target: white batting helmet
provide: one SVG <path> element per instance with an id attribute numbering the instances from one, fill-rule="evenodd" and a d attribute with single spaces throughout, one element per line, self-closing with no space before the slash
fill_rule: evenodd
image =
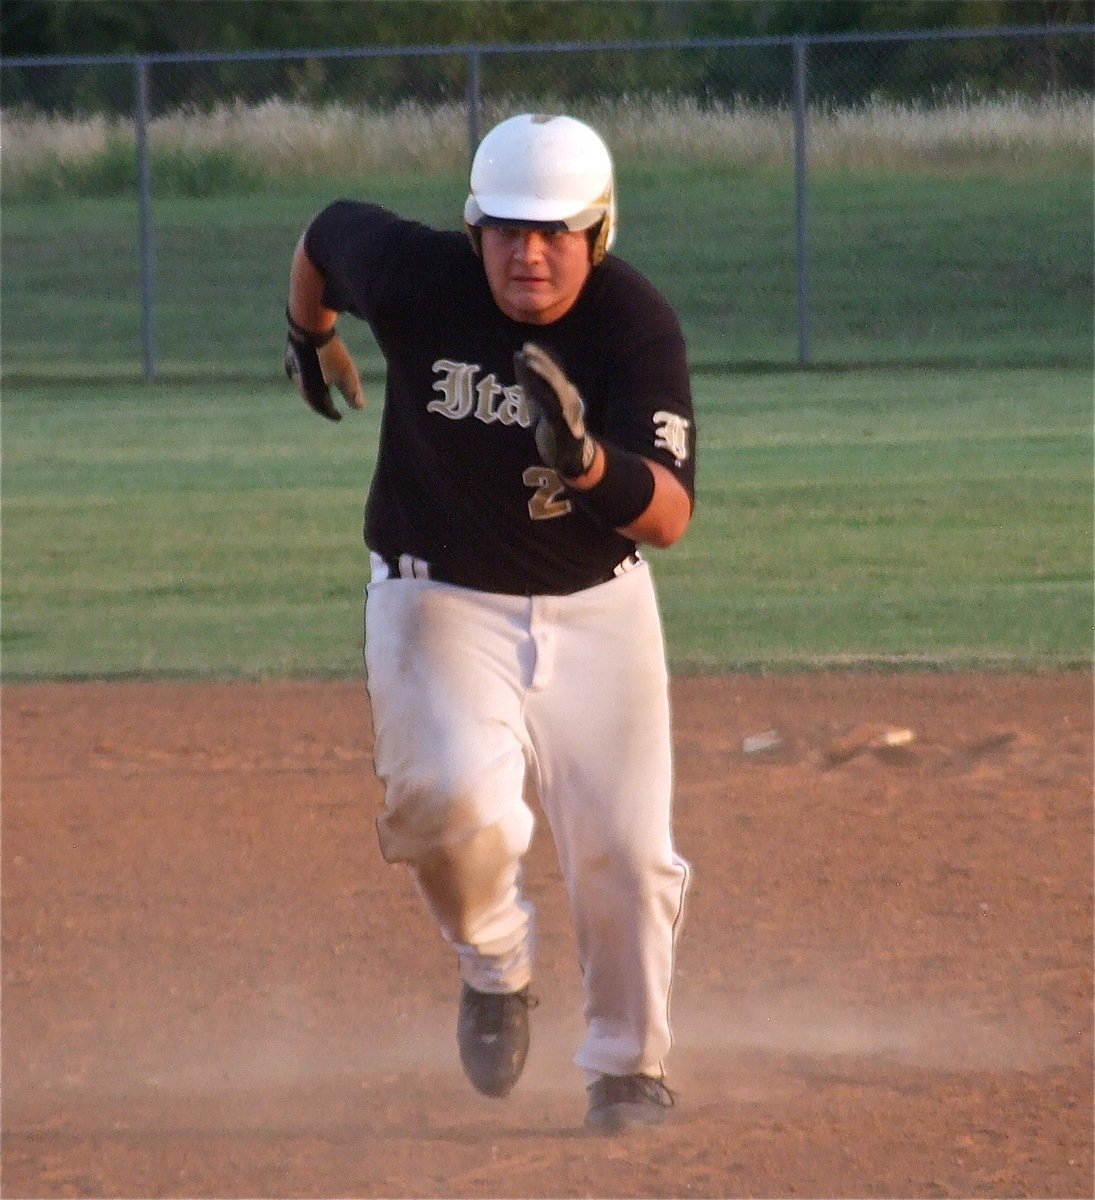
<path id="1" fill-rule="evenodd" d="M 592 260 L 595 266 L 615 242 L 616 206 L 613 162 L 604 141 L 592 128 L 568 116 L 523 114 L 502 121 L 484 137 L 474 157 L 470 177 L 470 191 L 463 214 L 474 246 L 478 249 L 478 229 L 486 224 L 517 222 L 577 231 L 598 227 L 592 243 Z"/>

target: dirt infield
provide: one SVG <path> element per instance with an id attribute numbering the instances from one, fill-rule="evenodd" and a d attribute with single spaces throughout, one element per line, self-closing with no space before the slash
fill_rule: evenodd
<path id="1" fill-rule="evenodd" d="M 454 1047 L 456 972 L 402 870 L 381 863 L 371 824 L 381 796 L 371 772 L 366 700 L 361 684 L 6 686 L 3 697 L 3 1196 L 373 1197 L 1092 1196 L 1092 677 L 1069 675 L 846 674 L 675 680 L 678 845 L 696 872 L 680 949 L 670 1081 L 680 1094 L 670 1129 L 611 1141 L 584 1137 L 582 1080 L 569 1061 L 581 1030 L 579 985 L 564 897 L 546 825 L 536 833 L 527 879 L 542 920 L 532 1051 L 524 1079 L 506 1102 L 482 1099 L 463 1081 Z"/>

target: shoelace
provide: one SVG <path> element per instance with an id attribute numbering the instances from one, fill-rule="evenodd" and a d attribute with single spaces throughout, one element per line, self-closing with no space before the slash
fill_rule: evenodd
<path id="1" fill-rule="evenodd" d="M 603 1080 L 606 1102 L 610 1104 L 623 1103 L 633 1103 L 647 1100 L 666 1109 L 675 1106 L 675 1095 L 662 1079 L 642 1075 L 631 1076 L 604 1076 Z"/>
<path id="2" fill-rule="evenodd" d="M 486 1036 L 498 1035 L 502 1032 L 509 1002 L 516 1001 L 522 1004 L 528 1010 L 534 1009 L 539 1003 L 538 999 L 531 996 L 527 990 L 515 993 L 481 993 L 472 989 L 471 994 L 473 1003 L 476 1009 L 474 1020 L 477 1028 Z"/>

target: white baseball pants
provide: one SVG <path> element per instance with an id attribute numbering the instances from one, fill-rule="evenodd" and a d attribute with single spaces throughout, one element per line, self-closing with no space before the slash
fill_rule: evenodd
<path id="1" fill-rule="evenodd" d="M 521 864 L 532 837 L 534 817 L 523 796 L 527 769 L 552 831 L 568 893 L 584 985 L 587 1034 L 573 1061 L 589 1073 L 660 1075 L 671 1043 L 669 1004 L 674 948 L 690 871 L 672 845 L 670 717 L 662 630 L 650 569 L 641 564 L 604 584 L 570 596 L 517 597 L 488 594 L 421 579 L 384 579 L 367 587 L 365 656 L 375 733 L 375 768 L 386 789 L 385 810 L 377 822 L 382 853 L 388 862 L 406 861 L 441 932 L 458 953 L 462 979 L 480 991 L 515 991 L 530 982 L 534 953 L 534 911 L 521 892 Z"/>

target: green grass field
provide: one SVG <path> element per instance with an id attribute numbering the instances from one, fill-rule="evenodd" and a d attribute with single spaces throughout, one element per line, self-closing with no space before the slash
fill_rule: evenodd
<path id="1" fill-rule="evenodd" d="M 684 541 L 652 556 L 663 604 L 672 666 L 678 671 L 885 663 L 921 667 L 1047 667 L 1089 665 L 1092 646 L 1092 395 L 1088 370 L 1028 370 L 698 373 L 695 382 L 701 436 L 698 515 Z M 4 678 L 345 676 L 360 670 L 361 592 L 367 575 L 360 514 L 376 446 L 380 385 L 371 379 L 371 408 L 335 427 L 311 415 L 289 386 L 272 375 L 256 383 L 8 386 L 3 405 L 3 668 Z"/>
<path id="2" fill-rule="evenodd" d="M 916 172 L 818 172 L 810 187 L 811 360 L 819 365 L 1086 366 L 1091 362 L 1093 223 L 1090 165 L 1045 174 L 940 176 Z M 622 167 L 618 253 L 651 275 L 679 311 L 694 363 L 708 368 L 797 365 L 793 176 L 789 169 L 695 164 Z M 458 228 L 466 186 L 464 177 L 376 177 L 279 186 L 253 196 L 159 198 L 154 206 L 156 241 L 155 333 L 159 368 L 165 379 L 263 378 L 280 353 L 281 322 L 289 260 L 299 233 L 319 207 L 342 194 L 379 200 L 406 214 L 449 228 Z M 3 204 L 4 381 L 139 377 L 142 366 L 136 199 L 119 197 Z M 366 360 L 378 370 L 379 356 L 363 343 Z"/>
<path id="3" fill-rule="evenodd" d="M 777 113 L 692 113 L 685 122 L 629 110 L 607 115 L 620 155 L 620 254 L 647 272 L 677 307 L 689 341 L 701 434 L 698 515 L 685 541 L 654 559 L 675 670 L 770 669 L 873 663 L 927 667 L 1090 666 L 1092 653 L 1092 394 L 1093 208 L 1089 107 L 1081 101 L 1063 108 L 1033 104 L 815 114 L 809 213 L 813 358 L 818 370 L 798 372 L 790 124 Z M 371 380 L 373 407 L 335 428 L 310 415 L 280 374 L 287 267 L 298 234 L 317 209 L 340 194 L 374 199 L 424 221 L 456 229 L 467 187 L 458 112 L 439 159 L 431 113 L 420 114 L 423 143 L 390 128 L 375 141 L 353 113 L 332 142 L 331 113 L 240 114 L 232 145 L 211 143 L 178 154 L 203 188 L 158 186 L 155 197 L 157 382 L 142 384 L 136 200 L 127 181 L 111 195 L 111 172 L 128 173 L 128 159 L 79 153 L 92 135 L 38 127 L 8 140 L 3 223 L 3 670 L 5 677 L 350 675 L 360 670 L 361 594 L 367 571 L 360 519 L 377 437 L 381 361 L 364 327 L 347 320 L 343 331 Z M 96 182 L 91 196 L 50 185 L 53 136 Z M 234 165 L 261 173 L 257 190 L 238 190 Z M 171 135 L 189 146 L 197 117 L 189 114 Z M 350 171 L 353 156 L 375 152 L 370 165 Z"/>

